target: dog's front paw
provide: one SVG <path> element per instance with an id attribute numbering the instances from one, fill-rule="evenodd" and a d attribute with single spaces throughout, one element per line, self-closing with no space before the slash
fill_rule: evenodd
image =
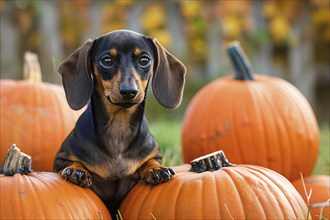
<path id="1" fill-rule="evenodd" d="M 142 174 L 141 178 L 143 182 L 148 184 L 155 185 L 166 182 L 173 178 L 174 174 L 175 176 L 175 171 L 170 168 L 169 168 L 162 166 L 147 170 L 143 173 Z"/>
<path id="2" fill-rule="evenodd" d="M 91 186 L 92 184 L 92 178 L 89 172 L 79 167 L 69 166 L 71 167 L 67 167 L 64 169 L 63 170 L 61 174 L 64 179 L 68 180 L 73 183 L 82 187 L 86 188 Z"/>

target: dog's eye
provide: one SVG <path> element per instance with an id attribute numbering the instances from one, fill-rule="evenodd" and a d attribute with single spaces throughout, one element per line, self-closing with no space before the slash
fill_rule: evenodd
<path id="1" fill-rule="evenodd" d="M 139 60 L 139 64 L 144 67 L 149 65 L 151 60 L 149 60 L 151 59 L 145 56 L 141 57 Z"/>
<path id="2" fill-rule="evenodd" d="M 105 56 L 107 57 L 102 58 L 100 62 L 101 66 L 105 67 L 106 68 L 110 67 L 113 63 L 111 58 L 109 56 Z"/>

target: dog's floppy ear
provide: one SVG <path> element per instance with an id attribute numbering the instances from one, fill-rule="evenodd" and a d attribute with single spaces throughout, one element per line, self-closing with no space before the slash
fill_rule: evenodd
<path id="1" fill-rule="evenodd" d="M 154 70 L 152 82 L 152 87 L 154 95 L 158 102 L 163 106 L 167 108 L 173 109 L 179 106 L 182 99 L 183 89 L 185 81 L 185 77 L 186 69 L 184 65 L 175 57 L 166 50 L 156 39 L 152 39 L 153 45 L 155 48 L 155 57 Z"/>
<path id="2" fill-rule="evenodd" d="M 68 57 L 67 57 L 59 67 L 58 71 L 62 76 L 62 80 L 67 100 L 70 107 L 75 110 L 78 110 L 85 106 L 90 98 L 92 92 L 93 86 L 93 82 L 91 76 L 89 56 L 93 43 L 92 39 L 87 41 L 87 42 L 76 50 Z"/>

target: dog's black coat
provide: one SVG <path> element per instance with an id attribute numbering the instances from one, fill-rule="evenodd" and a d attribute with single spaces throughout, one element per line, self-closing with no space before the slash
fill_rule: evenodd
<path id="1" fill-rule="evenodd" d="M 147 121 L 144 114 L 144 110 L 149 80 L 152 85 L 154 95 L 160 104 L 167 108 L 176 108 L 181 102 L 184 83 L 185 69 L 184 65 L 162 47 L 157 40 L 148 38 L 131 31 L 121 30 L 108 33 L 95 40 L 89 40 L 66 59 L 58 69 L 61 74 L 66 95 L 70 107 L 76 110 L 82 108 L 87 104 L 87 108 L 78 120 L 75 127 L 63 143 L 54 161 L 54 171 L 59 173 L 68 180 L 83 187 L 91 187 L 104 202 L 114 217 L 123 198 L 138 180 L 154 185 L 170 180 L 174 176 L 174 171 L 161 165 L 161 157 L 158 145 L 149 131 Z"/>

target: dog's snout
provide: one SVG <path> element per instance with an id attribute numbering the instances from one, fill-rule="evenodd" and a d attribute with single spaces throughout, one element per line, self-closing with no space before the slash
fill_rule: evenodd
<path id="1" fill-rule="evenodd" d="M 127 100 L 131 100 L 135 98 L 138 92 L 138 89 L 136 85 L 131 85 L 121 84 L 119 88 L 119 92 L 123 99 Z"/>

